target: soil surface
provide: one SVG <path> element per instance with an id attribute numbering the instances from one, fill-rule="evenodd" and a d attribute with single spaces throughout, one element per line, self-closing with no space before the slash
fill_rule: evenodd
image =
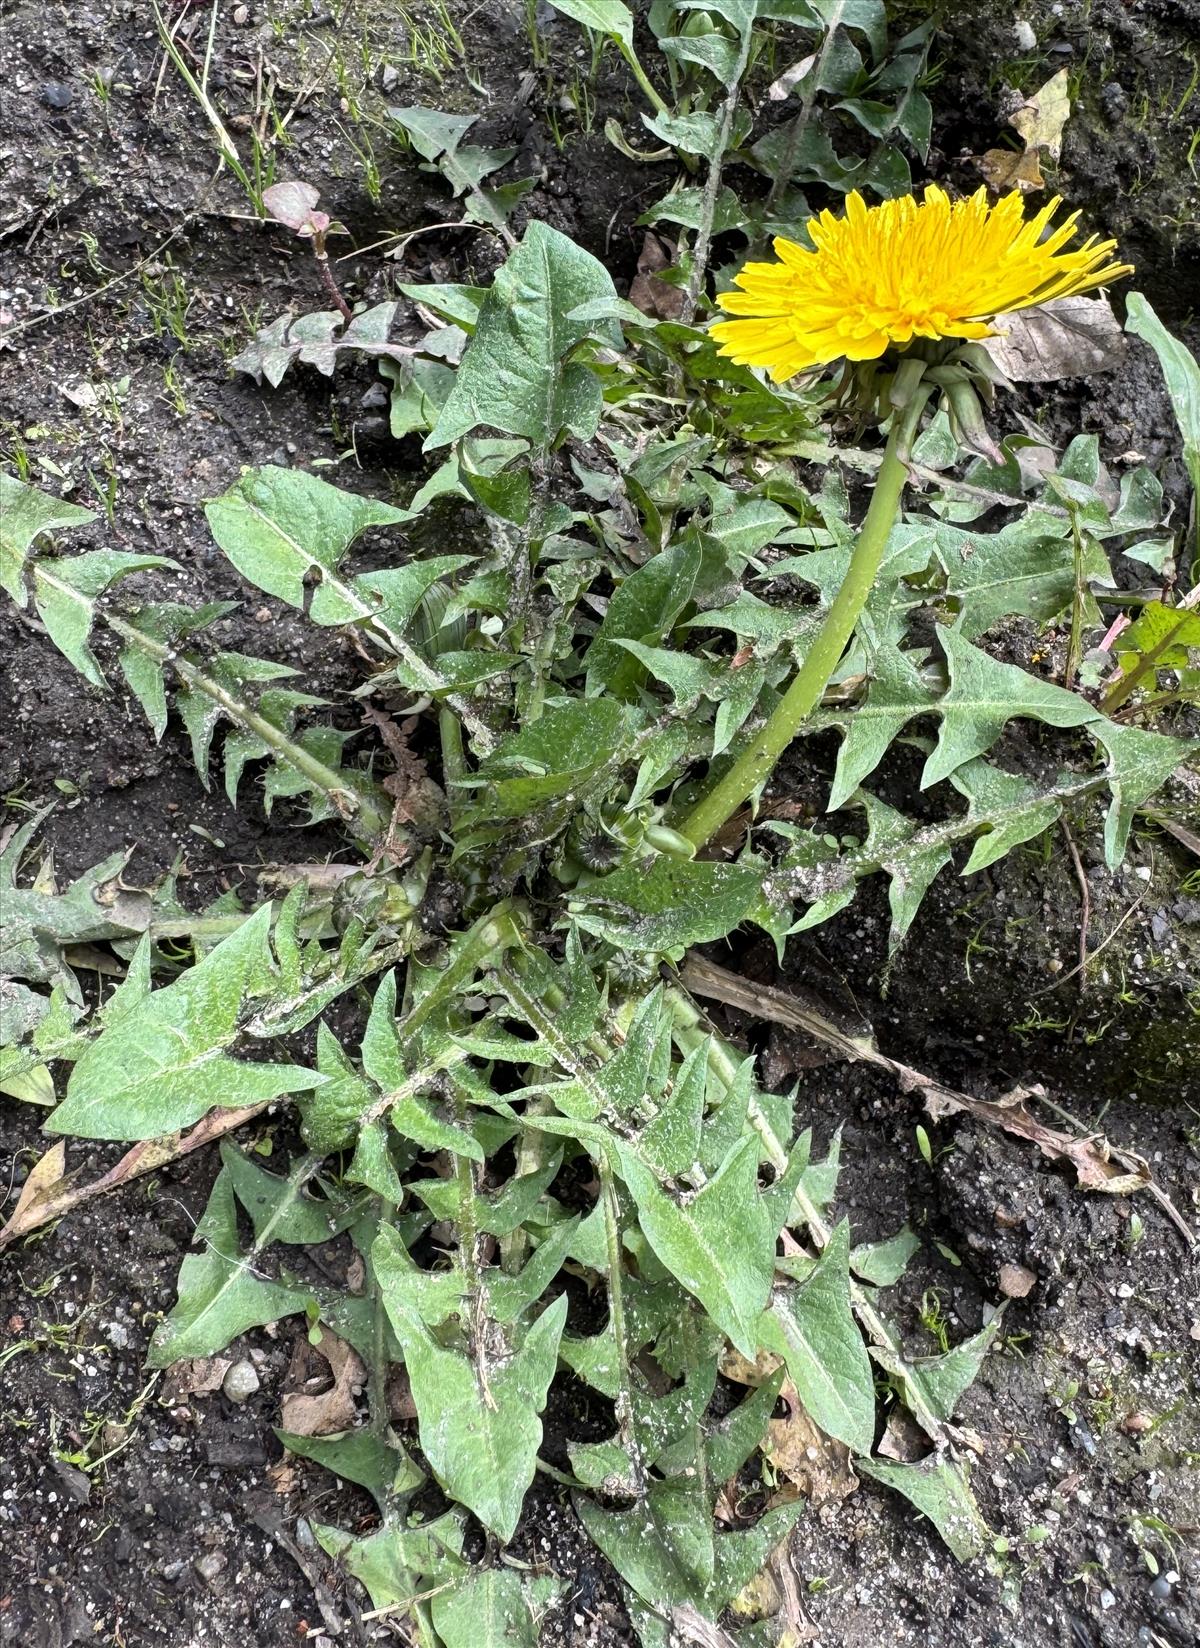
<path id="1" fill-rule="evenodd" d="M 1200 1639 L 1200 1274 L 1155 1202 L 1086 1196 L 1028 1146 L 966 1120 L 922 1124 L 919 1100 L 880 1072 L 824 1062 L 811 1046 L 728 1015 L 717 1021 L 761 1050 L 772 1083 L 798 1082 L 797 1114 L 824 1141 L 843 1129 L 839 1207 L 863 1241 L 912 1225 L 923 1244 L 892 1305 L 914 1351 L 936 1352 L 935 1323 L 954 1341 L 981 1327 L 1019 1266 L 1030 1277 L 962 1410 L 983 1445 L 972 1483 L 999 1542 L 992 1562 L 959 1568 L 926 1522 L 873 1484 L 801 1519 L 789 1551 L 815 1635 L 826 1648 L 1011 1644 L 1016 1648 L 1181 1648 Z M 228 368 L 256 323 L 325 303 L 305 249 L 254 215 L 217 157 L 209 126 L 162 51 L 149 7 L 126 0 L 0 6 L 0 82 L 6 90 L 0 308 L 15 325 L 1 359 L 6 460 L 35 483 L 100 511 L 72 543 L 170 555 L 180 570 L 140 585 L 184 600 L 240 600 L 214 639 L 291 665 L 353 725 L 346 698 L 366 666 L 342 639 L 243 587 L 211 544 L 200 508 L 251 463 L 297 464 L 377 495 L 406 497 L 424 471 L 414 443 L 390 443 L 378 382 L 369 371 L 293 372 L 272 392 Z M 406 1639 L 315 1546 L 313 1521 L 369 1529 L 371 1503 L 315 1466 L 283 1458 L 273 1430 L 297 1327 L 254 1332 L 230 1348 L 259 1381 L 249 1399 L 177 1393 L 142 1363 L 218 1168 L 210 1151 L 88 1206 L 7 1256 L 0 1277 L 0 1645 L 254 1645 Z M 1194 860 L 1161 832 L 1139 827 L 1120 873 L 1104 871 L 1094 816 L 965 882 L 941 877 L 889 976 L 883 889 L 791 948 L 783 981 L 766 949 L 750 944 L 738 963 L 751 978 L 802 985 L 907 1063 L 984 1096 L 1039 1080 L 1063 1110 L 1144 1156 L 1184 1219 L 1200 1230 L 1200 897 Z M 519 209 L 572 233 L 606 262 L 625 291 L 642 241 L 635 218 L 669 174 L 625 160 L 602 137 L 606 113 L 631 122 L 629 88 L 611 53 L 596 80 L 591 128 L 562 91 L 591 61 L 578 29 L 539 6 L 550 65 L 533 71 L 521 5 L 450 0 L 465 46 L 438 57 L 439 19 L 423 7 L 277 1 L 219 8 L 208 86 L 243 154 L 286 122 L 275 148 L 280 174 L 311 178 L 356 248 L 459 216 L 445 188 L 387 137 L 385 107 L 413 102 L 482 112 L 473 140 L 519 147 L 510 175 L 540 178 Z M 1164 317 L 1197 346 L 1196 2 L 950 6 L 939 37 L 932 176 L 976 187 L 970 156 L 998 142 L 1014 103 L 1065 63 L 1079 69 L 1079 110 L 1069 127 L 1057 186 L 1139 264 L 1139 284 Z M 0 633 L 8 679 L 0 767 L 7 821 L 56 800 L 43 834 L 61 880 L 130 847 L 129 881 L 149 884 L 181 857 L 180 896 L 196 908 L 230 887 L 249 895 L 263 865 L 322 859 L 339 845 L 335 833 L 264 820 L 247 784 L 240 810 L 200 782 L 175 723 L 158 745 L 133 702 L 85 688 L 38 626 L 4 606 Z M 583 1535 L 563 1490 L 539 1478 L 514 1549 L 568 1581 L 543 1635 L 552 1648 L 627 1648 L 633 1639 L 614 1576 Z M 1098 429 L 1110 460 L 1135 449 L 1171 473 L 1172 422 L 1151 357 L 1135 341 L 1127 372 L 1038 390 L 1033 409 L 1056 433 Z M 447 229 L 409 240 L 398 263 L 366 249 L 338 266 L 350 301 L 384 299 L 401 279 L 488 280 L 504 248 L 488 234 Z M 1 1193 L 16 1191 L 43 1144 L 37 1112 L 0 1096 Z M 210 8 L 177 0 L 165 10 L 199 69 Z M 791 797 L 819 796 L 825 756 L 818 740 L 779 780 Z M 112 1163 L 113 1150 L 76 1141 L 67 1165 L 90 1179 Z M 1086 886 L 1089 949 L 1106 944 L 1106 965 L 1073 977 Z M 284 1116 L 260 1124 L 249 1139 L 284 1160 L 292 1137 Z M 547 1423 L 550 1459 L 573 1423 L 569 1403 Z M 892 775 L 911 811 L 922 805 L 902 767 Z"/>

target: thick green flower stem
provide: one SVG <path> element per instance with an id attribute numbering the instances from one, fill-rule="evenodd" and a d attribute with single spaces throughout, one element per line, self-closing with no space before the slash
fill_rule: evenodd
<path id="1" fill-rule="evenodd" d="M 820 701 L 854 631 L 878 573 L 889 535 L 896 519 L 908 471 L 905 460 L 920 414 L 933 387 L 920 382 L 910 387 L 904 407 L 895 414 L 871 501 L 844 581 L 814 641 L 780 703 L 731 768 L 676 827 L 699 850 L 760 787 Z"/>

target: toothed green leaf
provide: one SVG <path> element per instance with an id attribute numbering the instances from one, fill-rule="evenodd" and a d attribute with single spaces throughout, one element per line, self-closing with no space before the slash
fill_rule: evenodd
<path id="1" fill-rule="evenodd" d="M 462 1557 L 463 1521 L 461 1512 L 451 1510 L 429 1523 L 415 1522 L 407 1526 L 392 1518 L 371 1534 L 359 1538 L 339 1528 L 314 1522 L 313 1533 L 323 1550 L 339 1561 L 348 1573 L 365 1587 L 374 1608 L 406 1611 L 416 1598 L 424 1596 L 430 1588 L 454 1582 L 467 1571 Z"/>
<path id="2" fill-rule="evenodd" d="M 251 1257 L 242 1253 L 238 1239 L 233 1179 L 226 1167 L 218 1176 L 205 1211 L 195 1230 L 195 1240 L 202 1250 L 185 1258 L 177 1281 L 177 1303 L 152 1336 L 147 1361 L 151 1367 L 165 1367 L 178 1360 L 214 1355 L 247 1329 L 305 1311 L 311 1300 L 310 1291 L 273 1281 L 260 1274 Z"/>
<path id="3" fill-rule="evenodd" d="M 944 1459 L 935 1459 L 932 1463 L 910 1464 L 878 1460 L 856 1459 L 855 1466 L 859 1472 L 901 1493 L 932 1522 L 954 1556 L 963 1563 L 980 1555 L 992 1536 L 978 1509 L 961 1465 Z"/>
<path id="4" fill-rule="evenodd" d="M 87 1048 L 72 1072 L 66 1096 L 49 1120 L 50 1130 L 88 1138 L 140 1139 L 158 1136 L 193 1123 L 213 1106 L 232 1107 L 262 1103 L 284 1094 L 320 1085 L 321 1075 L 291 1064 L 237 1060 L 225 1051 L 239 1035 L 241 1016 L 248 999 L 270 997 L 276 976 L 268 941 L 272 907 L 264 906 L 173 983 L 149 995 Z"/>
<path id="5" fill-rule="evenodd" d="M 1049 622 L 1070 606 L 1075 591 L 1076 573 L 1069 523 L 1035 507 L 996 533 L 975 533 L 947 525 L 937 529 L 937 549 L 947 574 L 946 594 L 956 603 L 959 615 L 956 628 L 968 641 L 982 634 L 1004 617 L 1015 613 L 1041 623 Z M 1084 580 L 1110 584 L 1113 578 L 1107 555 L 1090 535 L 1085 535 L 1079 571 Z"/>
<path id="6" fill-rule="evenodd" d="M 96 612 L 96 599 L 114 583 L 134 572 L 163 567 L 173 567 L 175 563 L 164 557 L 100 550 L 75 557 L 36 561 L 32 567 L 33 603 L 55 645 L 89 683 L 105 691 L 108 685 L 88 644 Z"/>
<path id="7" fill-rule="evenodd" d="M 780 1289 L 758 1330 L 761 1344 L 781 1355 L 807 1412 L 821 1429 L 860 1454 L 870 1453 L 874 1441 L 875 1423 L 874 1377 L 862 1337 L 851 1311 L 849 1285 L 849 1225 L 844 1219 L 835 1227 L 817 1265 L 804 1283 L 789 1289 Z"/>
<path id="8" fill-rule="evenodd" d="M 565 1582 L 553 1575 L 521 1575 L 509 1568 L 493 1568 L 471 1574 L 449 1589 L 439 1591 L 430 1601 L 434 1626 L 445 1648 L 538 1648 L 540 1620 L 549 1606 L 565 1589 Z"/>
<path id="9" fill-rule="evenodd" d="M 403 1294 L 398 1277 L 385 1298 L 393 1326 L 404 1348 L 405 1362 L 417 1411 L 422 1450 L 446 1491 L 478 1516 L 483 1525 L 506 1543 L 514 1534 L 526 1491 L 533 1479 L 542 1432 L 540 1417 L 554 1372 L 567 1306 L 565 1294 L 548 1307 L 531 1327 L 518 1349 L 496 1355 L 490 1347 L 480 1350 L 481 1361 L 440 1345 Z"/>
<path id="10" fill-rule="evenodd" d="M 633 952 L 663 952 L 724 937 L 752 913 L 762 897 L 762 879 L 755 871 L 736 865 L 659 856 L 642 863 L 629 865 L 578 890 L 571 908 L 581 929 Z"/>
<path id="11" fill-rule="evenodd" d="M 1153 348 L 1161 366 L 1183 441 L 1183 457 L 1195 493 L 1200 494 L 1200 365 L 1184 345 L 1165 328 L 1142 293 L 1130 293 L 1127 298 L 1127 331 L 1141 338 Z"/>
<path id="12" fill-rule="evenodd" d="M 341 623 L 359 620 L 370 607 L 337 572 L 351 543 L 369 527 L 400 524 L 409 518 L 407 512 L 334 486 L 304 471 L 268 465 L 246 472 L 224 495 L 206 504 L 205 512 L 214 537 L 228 559 L 252 584 L 296 607 L 304 607 L 309 594 L 305 581 L 315 575 L 320 580 L 312 591 L 311 616 L 316 623 Z"/>
<path id="13" fill-rule="evenodd" d="M 60 527 L 81 526 L 96 518 L 96 512 L 47 494 L 18 480 L 6 471 L 0 471 L 0 585 L 20 607 L 25 607 L 27 599 L 24 577 L 27 559 L 32 545 L 39 536 Z"/>
<path id="14" fill-rule="evenodd" d="M 622 1176 L 636 1204 L 642 1229 L 660 1261 L 705 1307 L 742 1353 L 752 1360 L 756 1353 L 758 1320 L 770 1294 L 774 1269 L 775 1243 L 786 1212 L 758 1186 L 758 1140 L 750 1134 L 734 1147 L 716 1174 L 699 1191 L 676 1197 L 667 1192 L 633 1145 L 616 1141 Z M 802 1164 L 795 1158 L 783 1183 L 794 1186 Z"/>
<path id="15" fill-rule="evenodd" d="M 595 433 L 603 401 L 599 380 L 585 365 L 569 361 L 571 350 L 600 331 L 616 349 L 621 347 L 620 330 L 611 324 L 570 321 L 569 311 L 591 300 L 616 296 L 611 277 L 600 262 L 561 233 L 535 220 L 500 270 L 481 308 L 475 333 L 465 353 L 454 386 L 424 449 L 433 451 L 482 426 L 525 437 L 536 450 L 547 450 L 566 432 L 586 441 Z"/>
<path id="16" fill-rule="evenodd" d="M 1099 711 L 1077 695 L 1031 675 L 1015 665 L 1002 662 L 970 644 L 957 628 L 941 627 L 937 633 L 950 670 L 950 686 L 935 708 L 941 720 L 937 742 L 922 771 L 921 788 L 927 788 L 949 775 L 968 760 L 988 750 L 1014 716 L 1035 718 L 1058 728 L 1082 727 L 1101 719 Z"/>
<path id="17" fill-rule="evenodd" d="M 321 1465 L 338 1476 L 366 1488 L 385 1516 L 398 1496 L 412 1493 L 425 1482 L 424 1474 L 398 1445 L 384 1441 L 367 1428 L 334 1435 L 318 1437 L 297 1435 L 276 1427 L 275 1435 L 290 1452 Z"/>

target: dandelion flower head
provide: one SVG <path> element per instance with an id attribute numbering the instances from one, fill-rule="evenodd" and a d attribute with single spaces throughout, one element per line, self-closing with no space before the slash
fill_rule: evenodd
<path id="1" fill-rule="evenodd" d="M 806 225 L 815 251 L 780 236 L 773 243 L 779 262 L 746 264 L 735 279 L 739 289 L 722 294 L 717 301 L 731 317 L 711 328 L 723 354 L 739 364 L 765 368 L 775 383 L 842 358 L 854 361 L 877 359 L 891 346 L 905 347 L 915 338 L 979 339 L 991 335 L 990 318 L 1089 290 L 1133 271 L 1130 266 L 1109 261 L 1117 243 L 1092 237 L 1071 251 L 1066 247 L 1076 234 L 1077 212 L 1047 233 L 1059 196 L 1026 221 L 1022 197 L 1015 191 L 989 206 L 984 188 L 968 199 L 952 202 L 943 190 L 931 184 L 920 203 L 911 195 L 869 207 L 856 191 L 848 196 L 844 218 L 825 210 Z"/>

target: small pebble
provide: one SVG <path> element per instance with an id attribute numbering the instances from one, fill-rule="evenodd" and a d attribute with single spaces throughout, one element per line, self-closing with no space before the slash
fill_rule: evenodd
<path id="1" fill-rule="evenodd" d="M 1087 1426 L 1081 1421 L 1077 1420 L 1071 1427 L 1069 1432 L 1071 1443 L 1090 1457 L 1094 1457 L 1096 1453 L 1096 1442 Z"/>
<path id="2" fill-rule="evenodd" d="M 1106 1589 L 1101 1591 L 1099 1599 L 1101 1610 L 1107 1611 L 1114 1607 L 1117 1599 L 1112 1591 Z"/>
<path id="3" fill-rule="evenodd" d="M 210 1583 L 216 1580 L 226 1566 L 226 1558 L 220 1551 L 214 1551 L 194 1560 L 194 1567 L 201 1578 Z"/>
<path id="4" fill-rule="evenodd" d="M 1013 24 L 1013 33 L 1018 50 L 1025 52 L 1030 52 L 1036 47 L 1037 41 L 1036 33 L 1028 21 L 1020 19 Z"/>
<path id="5" fill-rule="evenodd" d="M 1172 1588 L 1165 1576 L 1158 1576 L 1150 1586 L 1150 1593 L 1156 1599 L 1162 1601 L 1171 1600 Z"/>
<path id="6" fill-rule="evenodd" d="M 69 108 L 74 100 L 74 90 L 68 85 L 57 82 L 48 82 L 43 86 L 42 93 L 43 102 L 52 109 L 61 111 Z"/>
<path id="7" fill-rule="evenodd" d="M 241 27 L 247 23 L 249 18 L 249 9 L 247 5 L 243 4 L 239 4 L 234 9 L 232 16 L 232 20 L 235 26 Z"/>
<path id="8" fill-rule="evenodd" d="M 260 1388 L 259 1376 L 252 1362 L 247 1359 L 241 1359 L 231 1365 L 225 1374 L 222 1384 L 223 1393 L 232 1403 L 242 1404 Z"/>
<path id="9" fill-rule="evenodd" d="M 1038 1279 L 1036 1273 L 1024 1266 L 1013 1263 L 1006 1263 L 1000 1267 L 998 1279 L 1000 1290 L 1007 1298 L 1018 1299 L 1027 1297 L 1036 1285 Z"/>

